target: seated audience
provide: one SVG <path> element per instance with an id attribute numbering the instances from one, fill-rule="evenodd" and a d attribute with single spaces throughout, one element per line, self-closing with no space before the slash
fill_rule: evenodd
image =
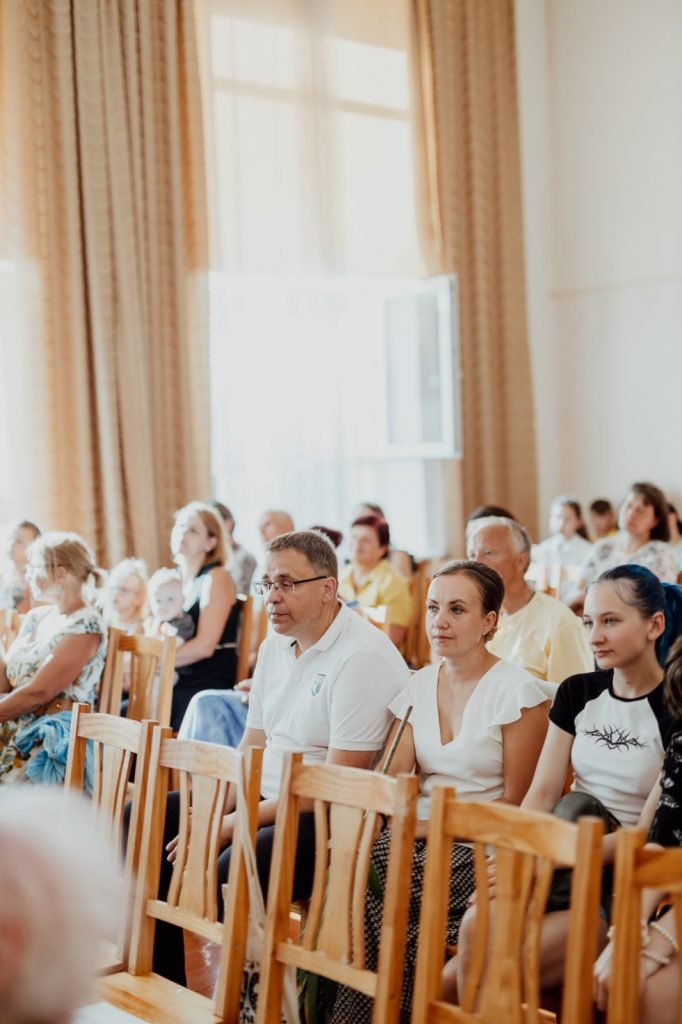
<path id="1" fill-rule="evenodd" d="M 501 577 L 489 567 L 473 561 L 453 561 L 434 575 L 427 595 L 426 629 L 439 664 L 427 666 L 415 674 L 389 708 L 396 720 L 385 746 L 388 750 L 407 708 L 412 705 L 411 715 L 388 770 L 391 775 L 417 770 L 420 780 L 417 833 L 414 851 L 408 932 L 400 1020 L 406 1024 L 410 1021 L 431 792 L 438 785 L 454 786 L 461 797 L 476 801 L 500 801 L 519 805 L 529 786 L 546 732 L 548 700 L 544 687 L 526 671 L 499 660 L 487 647 L 495 632 L 504 591 Z M 459 925 L 474 888 L 473 853 L 469 846 L 455 844 L 453 848 L 447 936 L 447 944 L 456 943 Z M 370 1021 L 372 1001 L 345 986 L 339 989 L 331 1016 L 333 1024 Z M 365 948 L 368 968 L 376 968 L 382 913 L 382 897 L 374 885 L 367 890 L 365 906 Z M 375 842 L 372 855 L 375 877 L 384 888 L 391 838 L 390 829 L 384 828 Z"/>
<path id="2" fill-rule="evenodd" d="M 629 565 L 608 570 L 588 589 L 585 604 L 585 624 L 598 670 L 569 677 L 561 683 L 550 711 L 550 726 L 533 780 L 521 806 L 551 813 L 574 820 L 582 814 L 599 815 L 605 822 L 604 856 L 606 864 L 602 889 L 602 917 L 584 925 L 598 930 L 600 947 L 604 945 L 611 907 L 614 832 L 620 825 L 649 827 L 656 806 L 659 774 L 675 722 L 664 702 L 664 687 L 657 649 L 681 629 L 679 593 L 669 596 L 654 574 L 644 567 Z M 557 890 L 553 885 L 541 939 L 541 986 L 547 990 L 561 985 L 569 918 L 569 895 L 565 884 Z M 463 921 L 457 959 L 445 968 L 445 987 L 450 997 L 462 987 L 471 950 L 471 925 L 475 907 Z M 570 794 L 562 798 L 569 767 L 573 775 Z"/>
<path id="3" fill-rule="evenodd" d="M 574 607 L 582 606 L 586 586 L 606 570 L 617 565 L 634 564 L 648 567 L 662 582 L 676 582 L 677 576 L 675 554 L 668 542 L 670 535 L 668 520 L 667 502 L 661 490 L 652 483 L 634 483 L 620 506 L 618 519 L 619 531 L 616 535 L 597 540 L 582 569 L 582 577 L 568 597 L 568 602 Z"/>
<path id="4" fill-rule="evenodd" d="M 263 892 L 267 891 L 274 825 L 284 752 L 303 751 L 305 761 L 369 768 L 384 742 L 390 723 L 389 704 L 406 684 L 410 674 L 398 652 L 385 635 L 337 600 L 338 563 L 332 545 L 318 533 L 307 531 L 286 534 L 272 541 L 267 549 L 263 579 L 255 584 L 262 592 L 273 632 L 260 649 L 250 697 L 247 727 L 239 748 L 254 746 L 264 748 L 256 859 Z M 173 980 L 184 981 L 184 952 L 181 931 L 161 923 L 156 930 L 154 970 Z M 314 828 L 311 813 L 301 818 L 293 899 L 309 898 L 314 860 Z M 227 876 L 235 817 L 234 812 L 225 815 L 221 840 L 224 849 L 218 861 L 219 891 Z M 173 858 L 179 806 L 176 795 L 171 795 L 168 806 L 165 841 Z M 162 860 L 161 890 L 165 892 L 170 880 L 170 864 Z"/>
<path id="5" fill-rule="evenodd" d="M 2 607 L 23 614 L 33 606 L 30 588 L 26 575 L 26 554 L 28 546 L 40 535 L 41 531 L 35 524 L 27 520 L 12 523 L 7 531 L 6 553 L 9 564 L 0 578 L 0 596 L 2 600 Z"/>
<path id="6" fill-rule="evenodd" d="M 641 951 L 641 993 L 639 1021 L 643 1024 L 674 1024 L 679 1020 L 680 976 L 679 934 L 675 916 L 665 904 L 666 893 L 648 889 L 642 896 L 642 922 L 646 922 L 646 939 Z M 677 639 L 666 663 L 664 694 L 668 708 L 675 720 L 675 729 L 666 749 L 659 789 L 659 798 L 648 838 L 651 845 L 657 847 L 682 847 L 682 639 Z M 613 949 L 609 943 L 595 965 L 595 1001 L 601 1010 L 605 1010 L 609 992 Z M 657 915 L 657 908 L 662 904 L 665 909 Z"/>
<path id="7" fill-rule="evenodd" d="M 592 536 L 594 540 L 602 539 L 616 533 L 617 531 L 617 521 L 615 512 L 610 501 L 606 499 L 601 498 L 593 500 L 589 507 L 589 513 Z"/>
<path id="8" fill-rule="evenodd" d="M 194 621 L 195 634 L 177 650 L 175 661 L 179 679 L 174 688 L 170 725 L 177 731 L 193 694 L 208 688 L 230 689 L 234 686 L 236 670 L 236 644 L 240 607 L 236 600 L 235 585 L 227 570 L 228 550 L 222 519 L 214 508 L 201 502 L 192 502 L 177 512 L 171 535 L 171 550 L 181 573 L 185 598 L 184 609 Z"/>
<path id="9" fill-rule="evenodd" d="M 143 560 L 127 557 L 110 571 L 105 587 L 105 617 L 107 624 L 129 635 L 142 634 L 147 598 L 147 569 Z"/>
<path id="10" fill-rule="evenodd" d="M 670 543 L 674 550 L 677 565 L 678 575 L 682 572 L 682 522 L 679 518 L 677 511 L 674 505 L 668 502 L 668 520 L 670 535 Z"/>
<path id="11" fill-rule="evenodd" d="M 389 524 L 376 516 L 361 516 L 354 521 L 351 528 L 349 546 L 350 563 L 342 571 L 339 581 L 339 595 L 343 600 L 370 608 L 386 607 L 388 635 L 397 647 L 401 647 L 412 616 L 412 601 L 407 581 L 387 560 L 390 541 Z"/>
<path id="12" fill-rule="evenodd" d="M 408 580 L 413 576 L 416 568 L 416 564 L 413 555 L 404 550 L 389 546 L 387 558 L 389 563 Z M 375 516 L 386 521 L 386 516 L 381 507 L 377 504 L 365 502 L 359 504 L 355 510 L 353 517 L 354 520 L 363 516 Z"/>
<path id="13" fill-rule="evenodd" d="M 493 654 L 525 669 L 541 680 L 559 683 L 569 675 L 591 670 L 593 662 L 581 621 L 560 601 L 543 593 L 536 593 L 524 579 L 530 560 L 531 542 L 525 528 L 516 521 L 501 517 L 488 517 L 470 522 L 468 537 L 468 555 L 496 570 L 503 579 L 505 590 L 499 627 L 490 647 Z"/>
<path id="14" fill-rule="evenodd" d="M 37 538 L 28 548 L 26 571 L 34 599 L 43 603 L 26 614 L 19 633 L 7 652 L 0 650 L 0 784 L 25 779 L 36 782 L 62 782 L 64 776 L 70 724 L 70 710 L 74 702 L 94 703 L 106 653 L 106 629 L 100 615 L 89 602 L 92 598 L 90 585 L 103 579 L 90 550 L 80 537 L 71 533 L 50 532 Z"/>
<path id="15" fill-rule="evenodd" d="M 5 1024 L 68 1024 L 82 1005 L 94 998 L 94 984 L 102 940 L 116 935 L 116 916 L 122 904 L 119 878 L 121 873 L 110 847 L 94 828 L 90 806 L 71 792 L 67 797 L 63 791 L 21 787 L 0 793 L 0 862 L 2 869 L 0 904 L 0 1020 Z"/>
<path id="16" fill-rule="evenodd" d="M 227 541 L 230 554 L 228 570 L 234 581 L 238 594 L 248 595 L 257 563 L 255 557 L 234 539 L 235 520 L 230 510 L 221 502 L 212 499 L 207 503 L 213 506 L 222 517 L 227 537 Z"/>
<path id="17" fill-rule="evenodd" d="M 536 565 L 569 567 L 582 565 L 591 552 L 592 545 L 587 538 L 587 532 L 583 522 L 580 504 L 575 498 L 568 496 L 560 496 L 553 501 L 550 507 L 549 528 L 551 536 L 532 549 L 532 560 Z M 559 596 L 563 599 L 569 594 L 572 586 L 569 580 L 562 582 Z"/>

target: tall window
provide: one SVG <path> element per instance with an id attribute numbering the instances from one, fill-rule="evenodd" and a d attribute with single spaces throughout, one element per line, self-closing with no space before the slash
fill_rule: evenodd
<path id="1" fill-rule="evenodd" d="M 204 40 L 214 266 L 211 282 L 211 330 L 214 493 L 234 508 L 244 542 L 255 543 L 255 523 L 262 508 L 279 505 L 290 510 L 301 528 L 320 522 L 343 528 L 359 500 L 384 503 L 396 541 L 420 555 L 443 549 L 435 464 L 424 456 L 438 452 L 398 443 L 413 412 L 407 403 L 414 368 L 393 326 L 393 344 L 386 344 L 392 316 L 403 298 L 419 291 L 424 268 L 417 237 L 409 80 L 407 0 L 316 2 L 207 0 Z M 452 456 L 455 426 L 452 441 L 439 455 Z"/>

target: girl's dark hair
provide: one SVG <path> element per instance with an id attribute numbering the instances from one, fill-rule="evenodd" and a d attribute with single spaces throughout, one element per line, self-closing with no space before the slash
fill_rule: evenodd
<path id="1" fill-rule="evenodd" d="M 658 612 L 663 612 L 665 617 L 665 628 L 663 634 L 657 639 L 655 647 L 657 658 L 662 667 L 665 663 L 667 654 L 677 638 L 682 634 L 682 587 L 675 584 L 662 583 L 650 570 L 643 566 L 631 564 L 617 566 L 602 573 L 594 582 L 611 584 L 621 600 L 626 604 L 637 609 L 643 618 L 649 618 Z"/>
<path id="2" fill-rule="evenodd" d="M 584 539 L 589 541 L 589 536 L 583 520 L 582 510 L 579 502 L 575 498 L 567 496 L 560 496 L 554 500 L 553 505 L 558 505 L 570 507 L 578 519 L 581 525 L 577 528 L 576 533 Z"/>
<path id="3" fill-rule="evenodd" d="M 667 501 L 662 491 L 656 486 L 647 482 L 637 482 L 630 487 L 629 492 L 638 495 L 646 505 L 653 507 L 657 520 L 650 533 L 650 540 L 670 541 L 670 530 L 669 530 Z"/>
<path id="4" fill-rule="evenodd" d="M 672 714 L 677 717 L 682 717 L 682 637 L 678 637 L 670 650 L 665 662 L 665 671 L 664 694 L 667 706 Z"/>
<path id="5" fill-rule="evenodd" d="M 500 609 L 504 598 L 504 584 L 499 574 L 493 569 L 478 561 L 469 559 L 451 561 L 445 565 L 432 576 L 432 581 L 441 576 L 454 575 L 464 575 L 476 586 L 484 613 L 494 612 L 496 616 L 496 623 L 484 638 L 485 642 L 489 641 L 494 635 L 498 622 Z"/>

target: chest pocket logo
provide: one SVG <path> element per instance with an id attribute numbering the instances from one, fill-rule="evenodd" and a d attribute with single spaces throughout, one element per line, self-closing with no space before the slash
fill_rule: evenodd
<path id="1" fill-rule="evenodd" d="M 320 691 L 323 685 L 326 678 L 325 674 L 317 674 L 314 678 L 311 685 L 310 690 L 312 696 L 316 696 Z"/>

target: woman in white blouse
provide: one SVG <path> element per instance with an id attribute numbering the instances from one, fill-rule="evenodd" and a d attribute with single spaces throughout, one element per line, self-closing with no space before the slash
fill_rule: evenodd
<path id="1" fill-rule="evenodd" d="M 476 561 L 455 561 L 435 574 L 428 591 L 426 625 L 432 648 L 440 661 L 417 672 L 390 708 L 397 719 L 385 746 L 388 751 L 408 705 L 414 707 L 390 766 L 391 775 L 416 769 L 420 778 L 417 834 L 414 855 L 401 1014 L 400 1020 L 407 1024 L 410 1018 L 430 800 L 434 785 L 454 785 L 464 799 L 520 804 L 531 781 L 547 728 L 548 685 L 491 655 L 486 646 L 495 631 L 505 590 L 497 572 Z M 447 943 L 455 943 L 460 922 L 474 888 L 472 849 L 455 844 L 453 848 Z M 354 1024 L 371 1019 L 371 1001 L 350 989 L 340 987 L 330 1017 L 332 1022 L 354 1020 Z M 383 896 L 373 888 L 367 891 L 365 918 L 366 961 L 369 969 L 376 965 Z M 383 829 L 373 847 L 372 862 L 382 887 L 385 881 L 391 830 Z"/>

